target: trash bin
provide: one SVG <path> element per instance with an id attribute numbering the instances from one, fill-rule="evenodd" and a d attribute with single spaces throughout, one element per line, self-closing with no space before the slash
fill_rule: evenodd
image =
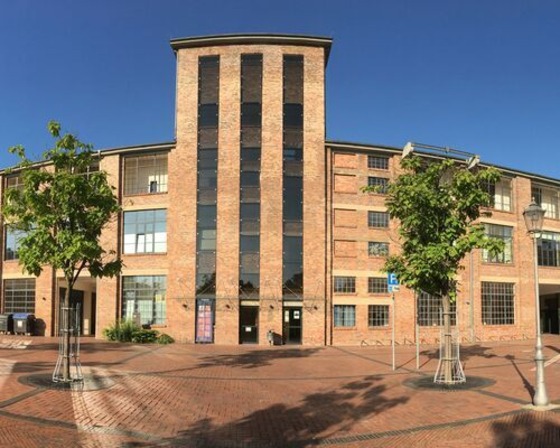
<path id="1" fill-rule="evenodd" d="M 13 330 L 14 334 L 19 334 L 32 335 L 34 331 L 35 317 L 32 313 L 13 313 Z"/>
<path id="2" fill-rule="evenodd" d="M 10 314 L 0 314 L 0 333 L 3 334 L 11 334 L 13 331 L 13 316 L 10 312 Z"/>

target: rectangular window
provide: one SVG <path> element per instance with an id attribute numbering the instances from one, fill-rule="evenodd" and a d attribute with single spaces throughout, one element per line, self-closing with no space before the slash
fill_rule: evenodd
<path id="1" fill-rule="evenodd" d="M 368 327 L 389 327 L 389 305 L 368 305 Z"/>
<path id="2" fill-rule="evenodd" d="M 388 256 L 389 252 L 389 244 L 384 242 L 368 242 L 368 255 L 371 257 Z"/>
<path id="3" fill-rule="evenodd" d="M 26 232 L 24 231 L 14 229 L 9 226 L 5 226 L 5 260 L 15 260 L 19 259 L 19 248 L 21 239 L 26 236 Z"/>
<path id="4" fill-rule="evenodd" d="M 35 313 L 35 279 L 11 279 L 9 280 L 5 280 L 4 287 L 4 313 L 17 313 L 21 312 L 26 313 Z"/>
<path id="5" fill-rule="evenodd" d="M 506 226 L 491 224 L 485 224 L 486 234 L 490 237 L 502 240 L 504 243 L 504 247 L 503 251 L 497 254 L 491 254 L 486 250 L 483 251 L 483 262 L 500 263 L 512 263 L 513 245 L 512 233 L 514 228 Z"/>
<path id="6" fill-rule="evenodd" d="M 383 212 L 369 211 L 368 214 L 368 226 L 376 228 L 387 228 L 389 225 L 389 215 L 387 212 Z"/>
<path id="7" fill-rule="evenodd" d="M 130 157 L 124 157 L 124 195 L 145 194 L 162 193 L 168 190 L 168 153 L 154 154 Z"/>
<path id="8" fill-rule="evenodd" d="M 497 210 L 506 211 L 512 211 L 512 196 L 511 179 L 507 178 L 503 178 L 496 183 L 485 183 L 483 187 L 488 193 L 491 197 L 492 203 L 492 207 Z"/>
<path id="9" fill-rule="evenodd" d="M 388 293 L 387 278 L 383 277 L 368 277 L 368 293 L 375 294 L 384 294 Z"/>
<path id="10" fill-rule="evenodd" d="M 151 253 L 165 253 L 167 249 L 166 216 L 167 211 L 164 209 L 151 210 L 128 212 L 124 212 L 124 237 L 123 252 L 126 254 Z"/>
<path id="11" fill-rule="evenodd" d="M 538 262 L 540 267 L 541 266 L 560 267 L 560 233 L 548 232 L 541 232 L 541 238 L 537 239 L 538 249 Z"/>
<path id="12" fill-rule="evenodd" d="M 347 277 L 336 276 L 334 279 L 334 293 L 356 293 L 355 277 Z"/>
<path id="13" fill-rule="evenodd" d="M 370 177 L 372 176 L 368 177 L 368 185 L 369 187 L 373 187 L 375 193 L 382 194 L 387 194 L 389 185 L 389 179 L 385 178 L 377 177 Z"/>
<path id="14" fill-rule="evenodd" d="M 482 282 L 482 323 L 485 325 L 514 325 L 514 283 L 509 283 Z"/>
<path id="15" fill-rule="evenodd" d="M 13 175 L 6 177 L 6 188 L 9 189 L 15 188 L 14 189 L 22 190 L 24 186 L 23 183 L 23 179 L 22 181 L 21 175 L 17 174 L 18 175 Z"/>
<path id="16" fill-rule="evenodd" d="M 140 321 L 142 325 L 162 325 L 166 323 L 166 276 L 124 276 L 123 282 L 122 319 L 133 319 L 135 313 L 140 314 Z"/>
<path id="17" fill-rule="evenodd" d="M 369 155 L 368 158 L 368 168 L 371 169 L 388 170 L 389 168 L 389 161 L 388 157 L 376 156 Z"/>
<path id="18" fill-rule="evenodd" d="M 334 327 L 355 327 L 355 305 L 334 305 Z"/>
<path id="19" fill-rule="evenodd" d="M 417 294 L 418 326 L 443 326 L 444 322 L 442 302 L 440 297 L 433 296 L 424 292 Z M 450 303 L 451 321 L 451 325 L 456 325 L 456 302 Z"/>
<path id="20" fill-rule="evenodd" d="M 532 196 L 535 200 L 545 211 L 545 218 L 558 219 L 560 218 L 559 212 L 560 210 L 559 203 L 559 190 L 551 187 L 537 186 L 532 185 Z"/>

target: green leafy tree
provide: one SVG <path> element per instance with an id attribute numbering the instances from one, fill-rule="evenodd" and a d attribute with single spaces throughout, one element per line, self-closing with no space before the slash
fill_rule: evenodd
<path id="1" fill-rule="evenodd" d="M 93 277 L 114 276 L 121 272 L 122 262 L 113 252 L 107 252 L 101 247 L 99 240 L 103 227 L 121 210 L 105 171 L 90 170 L 96 157 L 91 145 L 82 142 L 72 134 L 61 134 L 60 123 L 52 121 L 48 125 L 48 130 L 55 140 L 54 146 L 43 154 L 43 163 L 34 163 L 28 159 L 22 146 L 11 147 L 9 151 L 19 156 L 20 162 L 15 169 L 21 177 L 23 187 L 6 189 L 2 215 L 12 228 L 23 231 L 25 235 L 20 241 L 19 262 L 25 272 L 38 276 L 46 265 L 62 271 L 67 285 L 62 305 L 62 322 L 69 322 L 70 299 L 73 288 L 81 273 L 87 271 Z M 71 381 L 70 370 L 70 334 L 63 331 L 62 366 L 62 381 Z"/>
<path id="2" fill-rule="evenodd" d="M 457 276 L 466 254 L 477 248 L 483 248 L 494 254 L 503 250 L 503 242 L 485 235 L 484 225 L 476 222 L 480 216 L 481 208 L 491 206 L 493 200 L 482 185 L 497 182 L 501 176 L 495 168 L 467 170 L 465 165 L 451 159 L 432 161 L 414 155 L 402 159 L 401 166 L 405 171 L 389 187 L 386 203 L 391 218 L 398 219 L 401 253 L 387 257 L 384 270 L 396 273 L 400 282 L 414 291 L 423 291 L 441 299 L 444 321 L 444 350 L 440 365 L 443 370 L 444 383 L 453 383 L 451 352 L 452 348 L 450 304 L 456 300 L 458 287 Z"/>

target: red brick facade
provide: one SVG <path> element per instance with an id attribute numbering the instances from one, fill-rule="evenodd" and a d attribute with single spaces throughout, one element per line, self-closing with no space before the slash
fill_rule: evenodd
<path id="1" fill-rule="evenodd" d="M 106 227 L 101 240 L 104 248 L 121 254 L 125 266 L 120 278 L 96 280 L 95 298 L 85 300 L 92 310 L 89 333 L 101 337 L 102 331 L 123 314 L 123 278 L 130 276 L 163 276 L 167 283 L 165 294 L 165 323 L 152 326 L 184 343 L 195 343 L 197 324 L 196 274 L 197 258 L 198 58 L 219 54 L 219 102 L 217 182 L 216 261 L 213 343 L 230 345 L 241 343 L 240 311 L 242 307 L 258 307 L 256 326 L 258 344 L 267 344 L 268 330 L 285 339 L 287 313 L 294 312 L 301 324 L 302 345 L 381 345 L 390 343 L 393 312 L 395 316 L 396 341 L 402 345 L 416 341 L 415 324 L 418 305 L 412 292 L 404 289 L 396 293 L 394 309 L 389 293 L 368 289 L 368 278 L 383 278 L 384 255 L 369 243 L 380 243 L 392 253 L 399 251 L 397 224 L 391 221 L 386 229 L 368 226 L 368 212 L 386 212 L 384 194 L 365 194 L 360 191 L 370 177 L 391 179 L 399 175 L 401 150 L 396 148 L 325 142 L 325 68 L 331 40 L 310 37 L 249 35 L 173 40 L 177 63 L 176 142 L 167 144 L 102 151 L 100 168 L 108 172 L 125 212 L 148 210 L 166 210 L 167 252 L 161 253 L 123 254 L 123 214 Z M 535 331 L 532 241 L 526 233 L 521 211 L 530 202 L 532 183 L 544 183 L 560 190 L 560 181 L 508 171 L 503 174 L 511 178 L 511 211 L 494 210 L 482 222 L 513 227 L 513 260 L 509 263 L 485 263 L 479 250 L 468 257 L 459 276 L 460 292 L 457 304 L 457 317 L 461 338 L 470 341 L 532 337 Z M 248 300 L 239 297 L 240 233 L 240 177 L 241 55 L 262 54 L 262 134 L 260 180 L 260 297 Z M 282 63 L 284 54 L 304 56 L 303 189 L 303 299 L 287 301 L 282 299 L 283 255 L 283 136 L 283 88 Z M 152 153 L 167 153 L 167 192 L 124 194 L 124 158 Z M 514 283 L 514 324 L 483 325 L 481 282 Z M 57 320 L 57 275 L 47 268 L 35 284 L 35 313 L 42 323 L 40 333 L 53 336 Z M 543 300 L 557 304 L 560 281 L 557 267 L 540 267 Z M 2 261 L 2 312 L 5 308 L 5 280 L 25 277 L 16 260 Z M 420 326 L 419 341 L 432 343 L 439 338 L 439 325 Z M 334 278 L 354 278 L 354 292 L 335 292 Z M 546 219 L 545 230 L 560 232 L 560 220 Z M 387 159 L 387 166 L 368 165 L 368 155 Z M 385 306 L 389 314 L 378 317 L 376 305 Z"/>

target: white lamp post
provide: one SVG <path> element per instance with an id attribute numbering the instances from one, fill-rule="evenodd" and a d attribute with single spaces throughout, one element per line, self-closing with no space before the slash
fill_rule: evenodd
<path id="1" fill-rule="evenodd" d="M 546 389 L 544 374 L 544 359 L 541 335 L 540 314 L 539 282 L 538 273 L 538 262 L 537 241 L 538 235 L 542 229 L 545 212 L 533 199 L 531 203 L 523 212 L 523 215 L 527 229 L 533 239 L 534 265 L 535 297 L 536 336 L 535 358 L 536 370 L 536 380 L 535 391 L 532 404 L 536 407 L 545 407 L 549 405 L 549 400 Z"/>

